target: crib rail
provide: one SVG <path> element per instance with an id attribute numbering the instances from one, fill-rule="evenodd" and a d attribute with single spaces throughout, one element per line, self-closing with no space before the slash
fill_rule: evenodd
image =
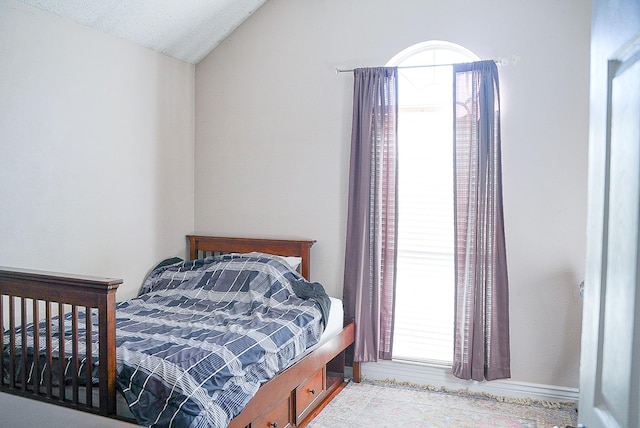
<path id="1" fill-rule="evenodd" d="M 123 280 L 0 267 L 0 330 L 3 338 L 0 342 L 0 391 L 35 399 L 107 416 L 116 414 L 115 355 L 115 298 L 117 289 Z M 84 312 L 87 320 L 91 319 L 92 311 L 97 311 L 99 323 L 98 332 L 98 384 L 94 389 L 90 380 L 96 363 L 92 357 L 92 341 L 87 339 L 93 335 L 91 323 L 86 321 L 86 327 L 81 334 L 78 324 L 78 314 Z M 65 349 L 65 340 L 54 340 L 55 329 L 71 337 L 71 349 Z M 81 342 L 85 343 L 86 350 L 81 354 L 79 348 Z M 81 387 L 80 379 L 83 375 L 88 381 Z M 64 372 L 72 379 L 65 382 Z M 67 315 L 68 321 L 66 326 L 62 315 Z M 96 401 L 93 392 L 97 387 L 98 392 Z M 66 357 L 55 359 L 54 355 Z M 55 315 L 59 315 L 56 322 Z"/>

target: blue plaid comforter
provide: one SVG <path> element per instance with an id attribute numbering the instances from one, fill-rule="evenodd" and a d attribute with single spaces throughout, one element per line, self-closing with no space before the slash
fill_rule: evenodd
<path id="1" fill-rule="evenodd" d="M 319 340 L 323 330 L 322 315 L 317 303 L 297 297 L 292 286 L 303 278 L 278 257 L 257 253 L 246 254 L 233 254 L 174 264 L 154 269 L 145 281 L 138 297 L 118 304 L 116 310 L 117 384 L 139 424 L 157 427 L 226 427 L 256 393 L 260 385 L 288 366 L 294 359 Z M 81 315 L 81 329 L 85 321 Z"/>
<path id="2" fill-rule="evenodd" d="M 152 272 L 144 284 L 139 297 L 120 304 L 117 310 L 118 385 L 140 424 L 150 426 L 201 427 L 226 427 L 232 418 L 238 414 L 257 391 L 260 385 L 286 367 L 296 357 L 318 341 L 322 332 L 321 312 L 313 301 L 300 299 L 293 292 L 291 283 L 300 279 L 280 258 L 260 254 L 227 255 L 162 267 Z"/>

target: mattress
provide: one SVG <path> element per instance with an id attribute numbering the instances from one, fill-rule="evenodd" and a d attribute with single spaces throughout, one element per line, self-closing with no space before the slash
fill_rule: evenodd
<path id="1" fill-rule="evenodd" d="M 318 343 L 306 350 L 305 355 L 323 344 L 331 338 L 338 334 L 343 329 L 344 317 L 344 313 L 342 301 L 338 298 L 330 297 L 331 303 L 331 307 L 329 315 L 329 319 Z"/>

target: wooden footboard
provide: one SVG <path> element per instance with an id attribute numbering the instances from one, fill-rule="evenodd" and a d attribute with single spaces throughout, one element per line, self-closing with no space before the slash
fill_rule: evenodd
<path id="1" fill-rule="evenodd" d="M 116 279 L 62 274 L 0 267 L 0 332 L 4 332 L 4 337 L 0 344 L 0 391 L 107 416 L 116 414 L 115 304 L 116 291 L 122 280 Z M 96 363 L 91 356 L 93 352 L 91 341 L 87 341 L 86 353 L 79 350 L 78 343 L 93 334 L 90 322 L 83 333 L 78 327 L 78 315 L 82 310 L 90 319 L 92 311 L 97 311 L 99 319 L 98 340 L 98 385 L 94 387 L 90 382 L 84 384 L 81 379 L 90 379 Z M 65 340 L 58 342 L 57 331 L 64 330 L 63 317 L 53 318 L 59 314 L 70 314 L 71 332 L 70 345 L 65 350 Z M 39 342 L 27 337 L 27 327 L 33 322 L 33 337 L 40 337 Z M 99 392 L 97 402 L 93 399 L 95 387 Z M 87 355 L 86 360 L 82 361 L 82 355 Z M 67 358 L 56 358 L 65 354 Z M 64 372 L 68 378 L 65 383 Z M 80 371 L 81 362 L 84 370 Z"/>

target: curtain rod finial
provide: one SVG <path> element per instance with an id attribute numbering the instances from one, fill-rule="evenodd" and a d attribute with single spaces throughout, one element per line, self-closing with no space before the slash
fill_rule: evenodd
<path id="1" fill-rule="evenodd" d="M 516 65 L 521 61 L 521 57 L 518 55 L 512 55 L 510 58 L 506 57 L 500 57 L 496 60 L 495 61 L 497 65 L 505 66 L 510 65 Z"/>

